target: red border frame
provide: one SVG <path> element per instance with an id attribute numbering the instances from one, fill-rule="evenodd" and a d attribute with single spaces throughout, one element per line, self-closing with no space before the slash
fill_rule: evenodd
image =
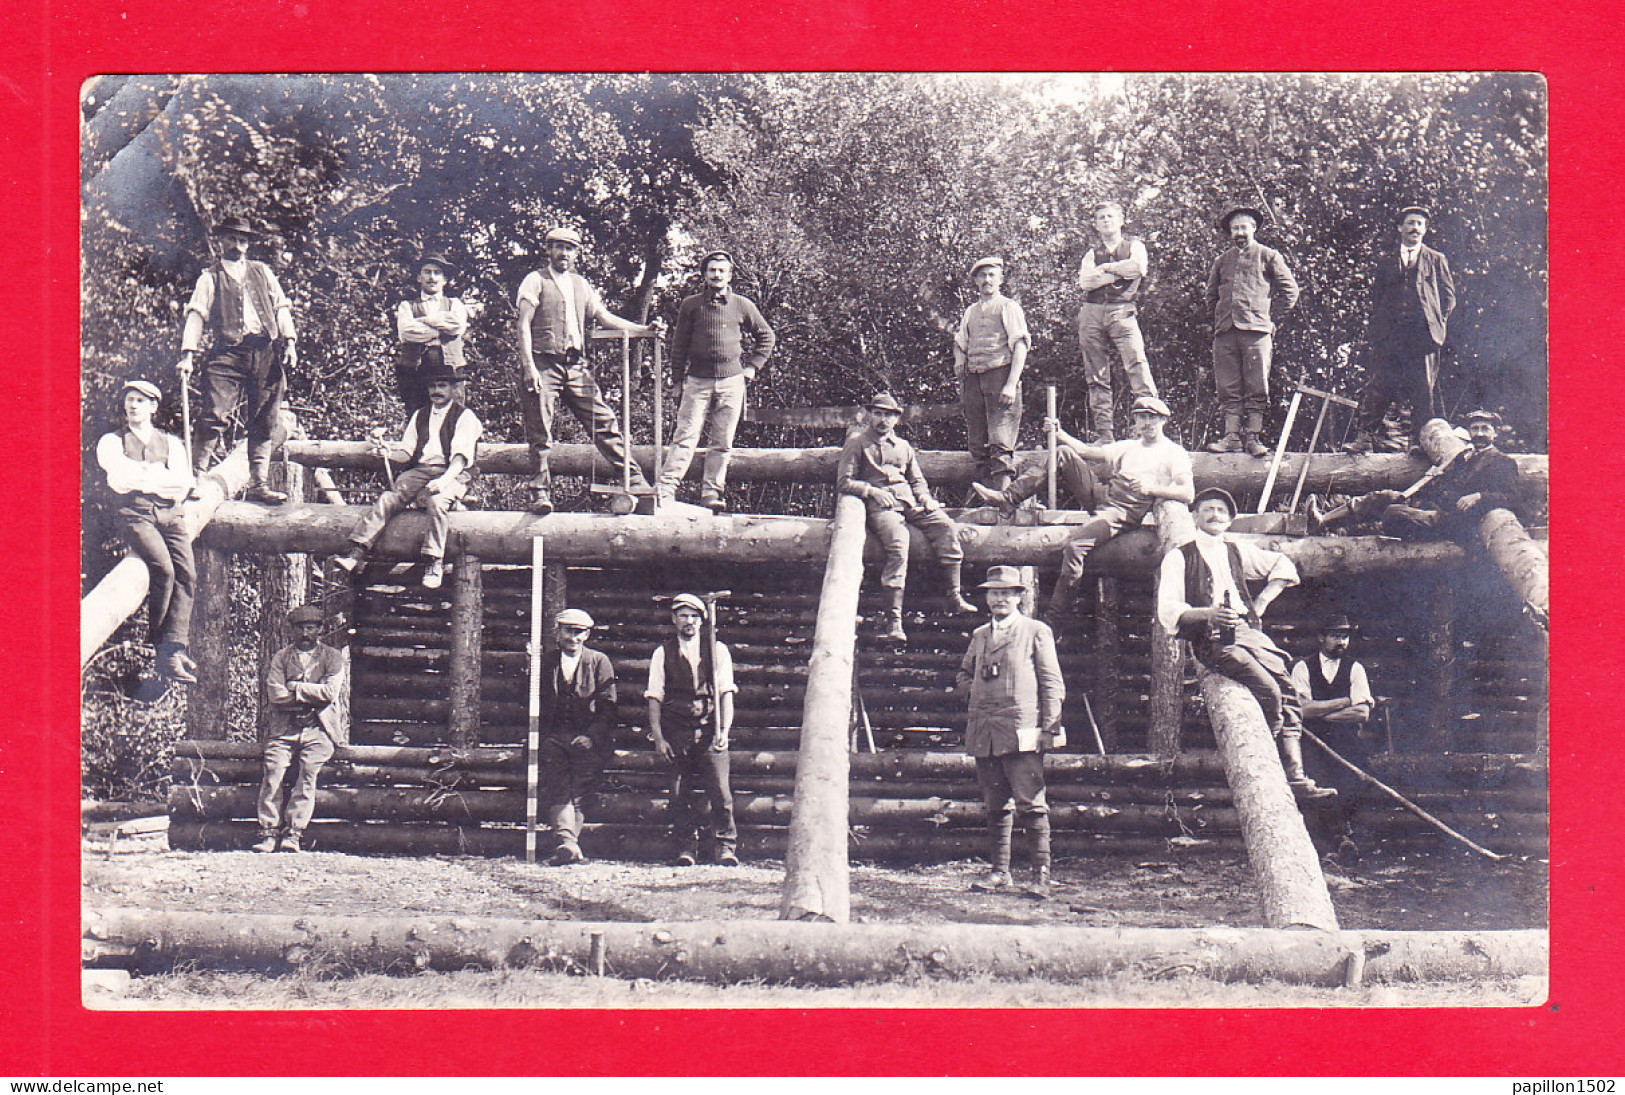
<path id="1" fill-rule="evenodd" d="M 1196 19 L 1168 0 L 1136 0 L 1097 11 L 1075 3 L 797 1 L 769 9 L 712 0 L 551 5 L 409 0 L 386 11 L 372 0 L 227 0 L 208 6 L 130 0 L 93 6 L 21 5 L 0 54 L 7 227 L 3 243 L 13 293 L 7 394 L 14 424 L 27 423 L 29 460 L 3 460 L 4 498 L 22 501 L 23 521 L 10 529 L 4 619 L 15 641 L 3 667 L 12 713 L 0 735 L 1 985 L 0 1072 L 13 1075 L 472 1074 L 1330 1074 L 1600 1076 L 1625 1072 L 1608 986 L 1622 984 L 1619 878 L 1612 795 L 1621 748 L 1609 687 L 1622 668 L 1605 610 L 1578 615 L 1579 599 L 1618 592 L 1604 555 L 1619 538 L 1619 516 L 1587 517 L 1583 544 L 1574 525 L 1589 483 L 1619 484 L 1620 446 L 1590 444 L 1610 396 L 1625 390 L 1602 356 L 1621 341 L 1621 221 L 1610 176 L 1621 155 L 1614 119 L 1625 88 L 1611 48 L 1618 30 L 1608 9 L 1515 11 L 1472 0 L 1418 6 L 1234 3 Z M 1549 1004 L 1528 1009 L 1303 1011 L 1003 1011 L 461 1012 L 119 1013 L 83 1011 L 76 968 L 78 913 L 76 618 L 78 530 L 76 95 L 82 79 L 105 72 L 462 69 L 1096 69 L 1523 69 L 1546 74 L 1551 98 L 1553 547 L 1556 570 L 1552 784 L 1552 984 Z"/>

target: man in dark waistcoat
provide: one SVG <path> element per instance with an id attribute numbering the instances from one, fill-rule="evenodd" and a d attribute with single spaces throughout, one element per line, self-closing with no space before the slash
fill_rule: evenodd
<path id="1" fill-rule="evenodd" d="M 1077 282 L 1086 295 L 1077 318 L 1078 335 L 1084 366 L 1092 431 L 1091 444 L 1109 443 L 1116 438 L 1112 384 L 1112 357 L 1120 358 L 1133 399 L 1154 398 L 1159 394 L 1149 366 L 1137 313 L 1139 292 L 1148 270 L 1148 256 L 1144 243 L 1137 237 L 1123 234 L 1124 210 L 1118 202 L 1109 201 L 1098 204 L 1093 211 L 1094 225 L 1101 241 L 1083 255 Z"/>
<path id="2" fill-rule="evenodd" d="M 573 269 L 582 242 L 576 231 L 555 227 L 545 237 L 549 264 L 523 278 L 516 298 L 519 355 L 518 394 L 524 417 L 525 433 L 537 470 L 528 484 L 531 511 L 543 515 L 553 511 L 548 454 L 553 442 L 555 403 L 560 398 L 590 435 L 593 445 L 619 470 L 629 458 L 617 419 L 604 400 L 584 360 L 594 324 L 638 334 L 657 333 L 664 329 L 662 321 L 646 327 L 609 313 L 597 292 Z M 644 493 L 650 488 L 636 462 L 631 463 L 631 484 Z"/>
<path id="3" fill-rule="evenodd" d="M 1413 205 L 1400 211 L 1398 249 L 1381 257 L 1374 273 L 1368 340 L 1370 348 L 1367 382 L 1358 413 L 1359 433 L 1345 448 L 1352 452 L 1370 452 L 1377 445 L 1376 434 L 1390 405 L 1397 401 L 1410 405 L 1413 434 L 1419 436 L 1423 425 L 1442 411 L 1437 399 L 1441 352 L 1447 338 L 1447 324 L 1456 302 L 1455 288 L 1446 256 L 1422 243 L 1428 227 L 1429 211 Z M 1382 446 L 1402 451 L 1402 441 Z"/>
<path id="4" fill-rule="evenodd" d="M 461 299 L 447 295 L 446 286 L 455 269 L 442 253 L 430 252 L 422 256 L 417 267 L 418 294 L 400 303 L 396 312 L 396 330 L 399 343 L 396 370 L 397 391 L 408 415 L 428 403 L 427 381 L 420 373 L 421 369 L 438 361 L 459 372 L 465 369 L 464 337 L 469 323 L 469 311 Z M 425 355 L 429 347 L 437 350 L 437 354 Z"/>
<path id="5" fill-rule="evenodd" d="M 674 864 L 692 867 L 704 856 L 723 866 L 737 866 L 737 836 L 730 782 L 730 739 L 736 689 L 730 652 L 706 624 L 705 602 L 693 594 L 683 593 L 672 599 L 673 635 L 652 653 L 646 697 L 651 734 L 656 752 L 674 766 L 671 806 L 674 836 L 678 849 Z M 701 833 L 708 834 L 707 847 L 701 848 Z"/>
<path id="6" fill-rule="evenodd" d="M 280 418 L 288 374 L 297 364 L 297 343 L 290 302 L 269 266 L 247 258 L 248 247 L 260 235 L 242 218 L 229 218 L 215 228 L 223 256 L 200 274 L 186 309 L 180 362 L 177 367 L 185 386 L 199 354 L 205 327 L 209 325 L 215 341 L 203 364 L 201 379 L 203 406 L 194 440 L 193 465 L 199 476 L 214 463 L 230 418 L 241 404 L 244 413 L 251 481 L 244 498 L 272 506 L 286 501 L 286 494 L 271 489 L 267 482 L 270 458 L 286 437 Z"/>
<path id="7" fill-rule="evenodd" d="M 267 667 L 266 692 L 270 712 L 263 738 L 263 777 L 257 805 L 259 839 L 252 849 L 257 852 L 300 852 L 303 833 L 312 818 L 320 769 L 348 739 L 348 691 L 346 654 L 319 641 L 325 615 L 317 605 L 307 605 L 294 609 L 286 618 L 296 638 L 273 655 Z"/>
<path id="8" fill-rule="evenodd" d="M 1290 675 L 1299 700 L 1305 729 L 1350 762 L 1362 766 L 1376 750 L 1376 739 L 1368 727 L 1375 702 L 1365 667 L 1348 654 L 1354 629 L 1347 615 L 1328 616 L 1318 632 L 1319 651 L 1295 663 Z M 1350 845 L 1354 819 L 1367 784 L 1329 758 L 1321 748 L 1311 743 L 1306 751 L 1305 768 L 1310 777 L 1340 790 L 1335 808 L 1325 816 L 1333 843 L 1339 850 Z"/>
<path id="9" fill-rule="evenodd" d="M 582 609 L 566 609 L 555 616 L 557 648 L 542 656 L 540 668 L 540 715 L 541 737 L 538 756 L 541 769 L 540 799 L 549 824 L 557 836 L 557 846 L 549 862 L 558 867 L 587 861 L 579 843 L 584 823 L 583 798 L 597 786 L 616 722 L 617 692 L 615 671 L 607 655 L 585 645 L 595 623 Z"/>
<path id="10" fill-rule="evenodd" d="M 1299 297 L 1299 285 L 1279 251 L 1257 243 L 1253 236 L 1267 222 L 1263 211 L 1249 207 L 1232 208 L 1218 223 L 1233 243 L 1215 259 L 1206 286 L 1206 299 L 1213 318 L 1213 372 L 1223 419 L 1224 434 L 1207 448 L 1220 454 L 1243 451 L 1260 458 L 1269 452 L 1261 439 L 1264 415 L 1268 408 L 1273 331 L 1272 304 L 1278 296 L 1282 314 L 1291 311 Z"/>

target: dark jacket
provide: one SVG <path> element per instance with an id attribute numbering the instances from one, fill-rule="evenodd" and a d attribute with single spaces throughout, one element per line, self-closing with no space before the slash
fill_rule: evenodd
<path id="1" fill-rule="evenodd" d="M 1453 280 L 1445 255 L 1422 244 L 1418 256 L 1415 288 L 1433 343 L 1441 346 L 1445 343 L 1447 322 L 1456 302 Z M 1387 251 L 1377 266 L 1373 283 L 1372 309 L 1368 336 L 1372 342 L 1382 344 L 1403 338 L 1400 319 L 1404 303 L 1399 295 L 1408 289 L 1408 273 L 1401 265 L 1397 248 Z"/>
<path id="2" fill-rule="evenodd" d="M 1271 317 L 1272 292 L 1280 294 L 1281 312 L 1288 312 L 1295 306 L 1300 294 L 1298 283 L 1279 252 L 1255 241 L 1243 249 L 1228 247 L 1217 257 L 1210 271 L 1206 287 L 1206 298 L 1213 315 L 1213 332 L 1217 334 L 1231 328 L 1242 331 L 1271 332 L 1274 326 Z"/>
<path id="3" fill-rule="evenodd" d="M 1520 512 L 1519 472 L 1516 462 L 1509 456 L 1492 446 L 1482 452 L 1468 451 L 1458 456 L 1430 483 L 1417 493 L 1417 505 L 1441 510 L 1450 515 L 1457 515 L 1456 503 L 1464 496 L 1477 493 L 1483 496 L 1475 505 L 1458 515 L 1477 519 L 1493 509 L 1502 508 Z"/>
<path id="4" fill-rule="evenodd" d="M 863 498 L 868 509 L 881 508 L 878 496 L 884 492 L 900 503 L 905 514 L 917 509 L 934 509 L 935 504 L 913 448 L 908 442 L 894 435 L 883 439 L 873 427 L 863 427 L 849 436 L 840 455 L 837 472 L 837 484 L 839 492 Z"/>
<path id="5" fill-rule="evenodd" d="M 540 668 L 540 723 L 542 736 L 573 737 L 586 734 L 601 744 L 607 742 L 615 724 L 617 697 L 615 671 L 609 658 L 602 652 L 583 646 L 574 680 L 565 683 L 560 675 L 561 655 L 556 649 L 543 655 Z"/>

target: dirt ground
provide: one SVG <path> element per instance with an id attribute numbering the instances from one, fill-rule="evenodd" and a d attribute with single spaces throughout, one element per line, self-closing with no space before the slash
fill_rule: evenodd
<path id="1" fill-rule="evenodd" d="M 296 915 L 436 915 L 624 921 L 776 918 L 784 864 L 767 860 L 733 868 L 595 862 L 562 869 L 512 859 L 372 857 L 320 852 L 294 855 L 168 851 L 161 836 L 125 838 L 110 858 L 103 840 L 84 843 L 84 905 Z M 616 982 L 533 971 L 417 975 L 413 978 L 296 976 L 277 979 L 193 969 L 87 990 L 87 1006 L 137 1008 L 529 1007 L 990 1006 L 1449 1006 L 1529 1004 L 1545 991 L 1531 980 L 1471 986 L 1377 986 L 1351 991 L 1297 987 L 1113 980 L 1089 984 L 916 983 L 820 989 L 759 985 L 710 986 L 661 982 Z M 978 860 L 904 868 L 854 865 L 851 882 L 853 921 L 873 923 L 989 923 L 1127 927 L 1262 926 L 1246 859 L 1198 848 L 1172 849 L 1156 859 L 1102 858 L 1059 860 L 1054 895 L 1044 902 L 1017 894 L 981 894 L 969 887 L 986 869 Z M 1325 864 L 1342 927 L 1430 930 L 1544 928 L 1547 922 L 1547 871 L 1543 860 L 1491 862 L 1446 852 Z"/>

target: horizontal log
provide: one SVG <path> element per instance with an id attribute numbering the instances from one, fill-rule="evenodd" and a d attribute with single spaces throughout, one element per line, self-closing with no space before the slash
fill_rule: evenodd
<path id="1" fill-rule="evenodd" d="M 1380 489 L 1404 489 L 1416 481 L 1429 466 L 1426 460 L 1404 454 L 1368 454 L 1318 453 L 1311 459 L 1306 492 L 1358 494 Z M 732 454 L 728 475 L 736 482 L 764 481 L 833 484 L 840 451 L 837 446 L 805 448 L 738 448 Z M 1262 490 L 1269 463 L 1246 456 L 1192 452 L 1193 473 L 1198 487 L 1219 486 L 1238 496 Z M 377 471 L 377 458 L 363 441 L 289 441 L 285 448 L 290 459 L 309 466 Z M 557 444 L 551 449 L 550 468 L 555 475 L 577 475 L 611 482 L 620 473 L 589 444 Z M 965 488 L 977 472 L 969 453 L 922 449 L 917 453 L 925 477 L 936 486 Z M 481 444 L 477 460 L 485 472 L 528 476 L 534 471 L 527 447 L 521 444 Z M 1549 463 L 1545 455 L 1516 455 L 1522 487 L 1533 497 L 1546 497 Z M 1282 462 L 1277 482 L 1295 482 L 1306 459 L 1305 454 L 1287 453 Z M 632 455 L 647 474 L 652 472 L 654 447 L 635 444 Z M 1047 454 L 1037 449 L 1016 453 L 1017 466 L 1044 463 Z M 699 480 L 703 469 L 691 464 L 687 478 Z"/>
<path id="2" fill-rule="evenodd" d="M 1546 974 L 1549 940 L 1545 931 L 1315 933 L 1253 929 L 1143 929 L 997 925 L 808 924 L 780 921 L 738 921 L 643 923 L 428 917 L 281 916 L 90 907 L 83 915 L 82 957 L 91 965 L 113 963 L 151 971 L 187 964 L 280 972 L 316 966 L 382 973 L 440 970 L 536 968 L 587 972 L 596 938 L 615 977 L 692 980 L 725 984 L 753 981 L 832 985 L 916 977 L 1076 980 L 1142 974 L 1173 968 L 1219 982 L 1278 980 L 1328 986 L 1343 985 L 1352 958 L 1367 982 L 1489 980 Z"/>

